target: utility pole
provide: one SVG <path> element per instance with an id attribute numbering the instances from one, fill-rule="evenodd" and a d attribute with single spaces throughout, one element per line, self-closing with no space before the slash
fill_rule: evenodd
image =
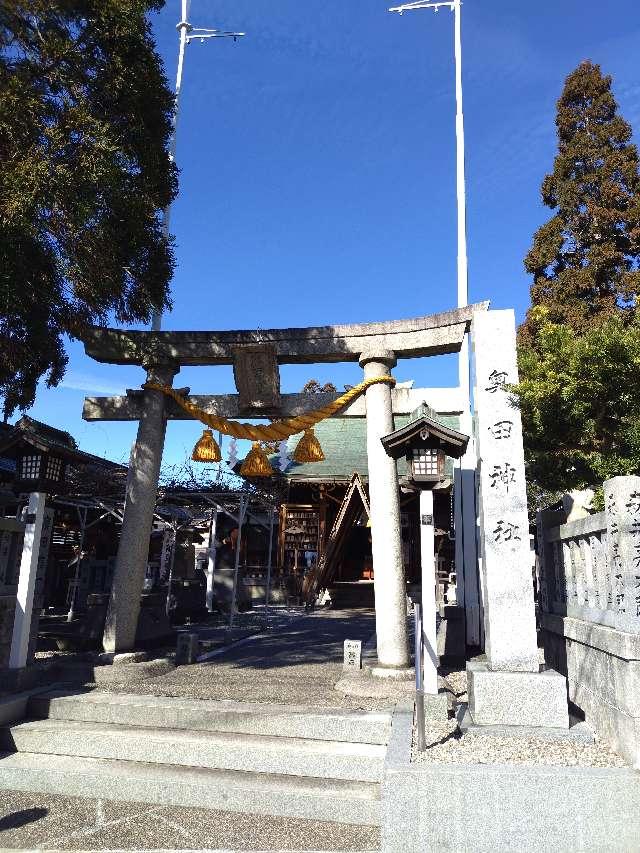
<path id="1" fill-rule="evenodd" d="M 390 8 L 389 11 L 402 15 L 406 12 L 423 9 L 431 9 L 437 12 L 442 7 L 452 10 L 454 14 L 454 43 L 456 110 L 456 145 L 457 155 L 456 164 L 457 222 L 457 305 L 462 308 L 468 304 L 468 273 L 466 223 L 465 151 L 462 85 L 461 0 L 446 0 L 446 2 L 430 2 L 430 0 L 421 0 Z M 469 399 L 469 357 L 468 340 L 466 335 L 459 355 L 459 383 L 466 399 Z"/>
<path id="2" fill-rule="evenodd" d="M 179 34 L 179 47 L 175 91 L 174 109 L 172 119 L 172 130 L 169 148 L 169 158 L 172 164 L 175 160 L 178 119 L 186 46 L 196 39 L 202 43 L 206 40 L 218 38 L 231 38 L 235 41 L 246 34 L 242 32 L 233 32 L 202 28 L 195 28 L 189 21 L 189 16 L 191 0 L 181 0 L 181 19 L 176 26 Z M 171 206 L 169 205 L 163 210 L 163 235 L 168 239 L 169 235 L 170 213 Z M 158 310 L 153 310 L 151 331 L 160 331 L 162 322 L 162 313 Z"/>
<path id="3" fill-rule="evenodd" d="M 466 641 L 468 646 L 479 646 L 482 638 L 480 620 L 479 585 L 477 567 L 477 550 L 475 520 L 475 477 L 476 461 L 473 437 L 467 447 L 467 451 L 454 470 L 454 497 L 455 563 L 457 575 L 458 602 L 465 607 Z M 441 7 L 449 9 L 454 13 L 454 39 L 456 120 L 457 266 L 457 303 L 459 308 L 468 305 L 468 269 L 466 223 L 465 150 L 462 81 L 461 0 L 420 0 L 390 8 L 389 11 L 402 15 L 406 12 L 430 8 L 437 13 Z M 469 341 L 466 334 L 459 353 L 458 368 L 458 381 L 466 410 L 461 414 L 461 430 L 472 436 Z"/>

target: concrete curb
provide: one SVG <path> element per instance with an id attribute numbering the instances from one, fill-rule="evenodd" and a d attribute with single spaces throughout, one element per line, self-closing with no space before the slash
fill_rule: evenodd
<path id="1" fill-rule="evenodd" d="M 564 850 L 573 853 L 629 853 L 636 850 L 640 833 L 640 774 L 631 769 L 493 764 L 443 763 L 411 764 L 412 716 L 407 703 L 398 706 L 394 715 L 382 786 L 382 853 L 422 853 L 426 850 L 452 850 L 473 853 L 557 853 Z"/>

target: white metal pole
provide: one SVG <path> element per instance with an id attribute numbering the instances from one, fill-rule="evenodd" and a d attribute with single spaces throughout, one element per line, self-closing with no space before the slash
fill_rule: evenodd
<path id="1" fill-rule="evenodd" d="M 169 147 L 169 159 L 172 164 L 175 160 L 177 133 L 177 128 L 179 113 L 180 94 L 182 82 L 185 50 L 187 43 L 187 38 L 190 26 L 188 19 L 190 6 L 190 0 L 181 0 L 182 8 L 181 19 L 177 26 L 180 34 L 178 61 L 176 79 L 174 106 L 172 118 L 172 129 Z M 169 236 L 171 206 L 169 203 L 163 212 L 163 234 L 166 240 Z M 160 331 L 162 323 L 162 312 L 154 309 L 152 316 L 152 331 Z"/>
<path id="2" fill-rule="evenodd" d="M 177 535 L 178 525 L 175 519 L 172 519 L 171 523 L 172 539 L 172 549 L 170 557 L 168 579 L 167 593 L 165 605 L 165 610 L 167 618 L 171 618 L 172 604 L 172 590 L 173 574 L 177 545 Z"/>
<path id="3" fill-rule="evenodd" d="M 269 543 L 269 547 L 267 569 L 267 575 L 266 588 L 265 603 L 266 611 L 269 612 L 269 603 L 271 582 L 272 560 L 273 533 L 274 527 L 274 516 L 275 512 L 273 506 L 270 509 L 270 522 Z"/>
<path id="4" fill-rule="evenodd" d="M 460 463 L 458 506 L 459 511 L 456 515 L 456 574 L 459 604 L 465 606 L 467 636 L 466 641 L 468 645 L 476 645 L 480 642 L 479 634 L 475 486 L 475 470 L 477 464 L 473 436 Z M 465 144 L 462 79 L 461 0 L 454 0 L 454 44 L 455 66 L 456 117 L 458 241 L 458 306 L 462 307 L 468 304 L 468 269 L 466 209 Z M 469 335 L 464 337 L 459 356 L 459 382 L 466 408 L 461 417 L 461 430 L 472 436 Z"/>
<path id="5" fill-rule="evenodd" d="M 233 630 L 234 619 L 236 607 L 236 599 L 238 583 L 238 579 L 240 555 L 241 545 L 242 529 L 245 513 L 246 506 L 248 499 L 241 495 L 238 517 L 238 535 L 236 541 L 236 549 L 234 567 L 234 573 L 232 593 L 232 598 L 230 608 L 229 628 Z"/>
<path id="6" fill-rule="evenodd" d="M 38 562 L 46 499 L 46 493 L 40 492 L 30 493 L 20 568 L 9 663 L 9 668 L 18 669 L 25 667 L 27 663 Z"/>
<path id="7" fill-rule="evenodd" d="M 82 514 L 79 508 L 76 508 L 81 526 L 79 539 L 78 552 L 74 576 L 71 599 L 70 606 L 67 616 L 67 621 L 70 622 L 75 618 L 75 610 L 83 551 L 87 516 L 88 509 L 84 507 Z"/>
<path id="8" fill-rule="evenodd" d="M 465 147 L 462 81 L 461 1 L 453 0 L 454 22 L 455 89 L 456 95 L 456 182 L 457 204 L 457 239 L 458 243 L 457 260 L 457 290 L 458 308 L 468 305 L 468 267 L 466 221 Z M 469 353 L 468 336 L 465 336 L 459 356 L 459 383 L 464 395 L 464 400 L 469 400 Z"/>
<path id="9" fill-rule="evenodd" d="M 207 564 L 207 570 L 206 603 L 207 611 L 211 613 L 213 611 L 214 589 L 214 581 L 216 558 L 216 553 L 215 542 L 217 534 L 217 525 L 218 509 L 217 506 L 213 508 L 209 532 L 209 544 Z"/>
<path id="10" fill-rule="evenodd" d="M 178 118 L 186 46 L 195 38 L 202 42 L 207 41 L 212 38 L 230 37 L 236 40 L 246 34 L 242 32 L 226 32 L 215 29 L 194 28 L 189 21 L 190 0 L 181 0 L 181 19 L 176 27 L 179 32 L 179 48 L 175 90 L 174 108 L 172 118 L 172 131 L 169 146 L 169 159 L 173 163 L 175 159 Z M 152 312 L 151 331 L 160 331 L 162 322 L 162 312 L 157 309 Z M 169 204 L 163 212 L 163 233 L 165 238 L 169 238 L 170 210 Z"/>
<path id="11" fill-rule="evenodd" d="M 467 642 L 475 645 L 479 642 L 478 597 L 475 515 L 475 475 L 476 461 L 474 445 L 471 437 L 465 454 L 456 467 L 454 487 L 455 505 L 454 509 L 456 537 L 455 558 L 459 595 L 458 602 L 465 606 L 467 623 Z M 401 14 L 405 12 L 423 9 L 438 11 L 440 7 L 450 8 L 454 14 L 454 39 L 456 118 L 456 186 L 457 208 L 457 303 L 459 308 L 468 305 L 468 268 L 466 214 L 465 149 L 462 78 L 461 0 L 416 0 L 388 10 Z M 458 380 L 462 395 L 464 408 L 461 417 L 460 429 L 472 436 L 471 400 L 470 389 L 470 352 L 468 335 L 465 335 L 458 358 Z"/>

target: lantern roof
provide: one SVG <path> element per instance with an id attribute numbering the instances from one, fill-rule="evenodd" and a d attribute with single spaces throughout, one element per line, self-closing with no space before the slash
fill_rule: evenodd
<path id="1" fill-rule="evenodd" d="M 0 457 L 4 460 L 15 460 L 25 445 L 29 446 L 42 453 L 50 453 L 62 457 L 68 461 L 87 465 L 95 464 L 105 467 L 123 468 L 120 465 L 111 461 L 77 449 L 76 442 L 69 433 L 50 426 L 27 416 L 22 416 L 13 427 L 0 431 Z"/>
<path id="2" fill-rule="evenodd" d="M 393 432 L 380 439 L 387 454 L 396 460 L 406 456 L 414 447 L 427 446 L 442 449 L 447 456 L 457 459 L 464 455 L 470 437 L 445 424 L 434 410 L 424 402 L 412 413 L 410 421 Z"/>

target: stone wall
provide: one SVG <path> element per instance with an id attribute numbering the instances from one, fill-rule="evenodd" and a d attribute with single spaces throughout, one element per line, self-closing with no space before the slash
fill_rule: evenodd
<path id="1" fill-rule="evenodd" d="M 547 663 L 566 677 L 569 700 L 584 712 L 586 721 L 604 739 L 636 767 L 640 769 L 640 477 L 614 477 L 604 483 L 605 511 L 566 523 L 562 511 L 545 511 L 538 514 L 537 525 L 538 574 L 541 633 Z"/>
<path id="2" fill-rule="evenodd" d="M 542 637 L 547 663 L 567 677 L 569 699 L 584 712 L 586 720 L 593 729 L 636 768 L 640 770 L 640 635 L 590 623 L 583 620 L 550 614 L 541 614 Z"/>
<path id="3" fill-rule="evenodd" d="M 640 777 L 633 770 L 569 767 L 431 763 L 386 769 L 383 787 L 382 853 L 423 853 L 427 851 L 467 851 L 471 853 L 495 853 L 500 850 L 516 853 L 599 853 L 637 850 L 640 827 Z"/>

